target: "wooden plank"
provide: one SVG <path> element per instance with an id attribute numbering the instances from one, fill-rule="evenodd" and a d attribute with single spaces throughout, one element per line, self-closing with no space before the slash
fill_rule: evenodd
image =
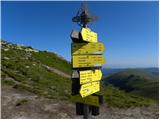
<path id="1" fill-rule="evenodd" d="M 71 96 L 71 100 L 74 102 L 81 103 L 94 106 L 99 106 L 99 96 L 93 96 L 91 95 L 84 98 L 83 98 L 79 95 L 75 95 L 77 96 Z"/>
<path id="2" fill-rule="evenodd" d="M 70 35 L 72 39 L 79 39 L 79 32 L 74 30 L 70 33 L 72 34 Z"/>

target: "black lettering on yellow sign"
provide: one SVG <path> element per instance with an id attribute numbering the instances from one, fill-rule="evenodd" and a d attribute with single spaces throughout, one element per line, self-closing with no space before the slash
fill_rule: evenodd
<path id="1" fill-rule="evenodd" d="M 89 54 L 102 54 L 104 52 L 105 48 L 103 44 L 104 43 L 98 42 L 100 43 L 72 43 L 72 55 L 76 55 Z"/>
<path id="2" fill-rule="evenodd" d="M 75 68 L 88 67 L 92 67 L 101 66 L 105 63 L 105 59 L 104 59 L 103 55 L 75 55 L 73 56 L 72 57 L 72 67 Z"/>
<path id="3" fill-rule="evenodd" d="M 97 42 L 97 37 L 98 39 L 97 33 L 96 33 L 92 31 L 88 28 L 82 28 L 81 30 L 81 34 L 83 41 L 89 42 L 93 42 L 93 43 Z"/>

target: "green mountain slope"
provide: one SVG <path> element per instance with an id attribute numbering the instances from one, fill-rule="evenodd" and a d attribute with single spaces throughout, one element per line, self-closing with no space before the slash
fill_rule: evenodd
<path id="1" fill-rule="evenodd" d="M 109 84 L 108 83 L 120 88 L 121 90 L 125 90 L 127 92 L 134 93 L 132 94 L 139 95 L 150 98 L 157 99 L 159 98 L 159 83 L 158 76 L 154 76 L 147 73 L 141 70 L 124 70 L 126 71 L 122 71 L 109 76 L 110 77 L 104 78 L 105 84 Z"/>
<path id="2" fill-rule="evenodd" d="M 1 62 L 2 64 L 2 70 L 1 68 L 2 74 L 2 83 L 12 84 L 15 88 L 20 89 L 25 89 L 38 94 L 43 95 L 50 98 L 65 98 L 69 97 L 70 93 L 70 90 L 71 80 L 67 77 L 63 75 L 65 74 L 69 75 L 71 71 L 70 67 L 70 63 L 65 60 L 57 55 L 53 53 L 51 53 L 44 51 L 39 51 L 35 50 L 30 47 L 21 46 L 21 45 L 12 44 L 2 41 L 2 48 L 1 52 L 2 52 L 1 56 L 2 60 Z M 56 73 L 51 70 L 52 67 L 57 70 L 59 74 Z M 63 73 L 62 75 L 60 74 Z"/>
<path id="3" fill-rule="evenodd" d="M 154 104 L 155 102 L 154 100 L 139 96 L 128 93 L 127 93 L 124 91 L 120 90 L 117 88 L 111 85 L 109 85 L 105 86 L 107 85 L 103 86 L 102 91 L 102 92 L 104 96 L 104 100 L 107 104 L 108 102 L 109 107 L 120 107 L 118 108 L 124 107 L 141 106 L 148 106 Z"/>
<path id="4" fill-rule="evenodd" d="M 57 54 L 45 51 L 39 51 L 34 49 L 30 47 L 23 46 L 6 42 L 7 41 L 1 41 L 2 46 L 1 55 L 2 60 L 1 61 L 2 65 L 1 67 L 2 87 L 4 83 L 5 84 L 9 85 L 16 89 L 22 90 L 26 90 L 45 97 L 53 99 L 61 99 L 70 100 L 71 88 L 71 78 L 70 80 L 71 67 L 70 63 L 58 55 Z M 110 86 L 102 86 L 101 90 L 104 95 L 104 99 L 105 103 L 107 103 L 111 106 L 121 107 L 140 106 L 153 104 L 154 102 L 153 100 L 129 94 L 114 87 L 109 85 Z"/>

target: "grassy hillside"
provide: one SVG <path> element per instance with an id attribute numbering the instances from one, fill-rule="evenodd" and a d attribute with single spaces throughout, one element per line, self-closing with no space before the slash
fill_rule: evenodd
<path id="1" fill-rule="evenodd" d="M 29 47 L 13 44 L 3 41 L 2 42 L 2 57 L 1 55 L 2 61 L 2 67 L 1 71 L 2 75 L 2 87 L 4 83 L 5 84 L 12 86 L 16 89 L 22 90 L 26 90 L 45 97 L 53 99 L 61 99 L 70 100 L 71 88 L 71 81 L 69 77 L 66 75 L 70 76 L 71 71 L 71 67 L 69 62 L 65 60 L 57 54 L 45 51 L 39 51 Z M 146 98 L 140 97 L 126 93 L 112 86 L 102 86 L 102 92 L 104 95 L 104 99 L 110 106 L 123 107 L 150 105 L 150 104 L 154 103 L 154 101 Z"/>
<path id="2" fill-rule="evenodd" d="M 9 84 L 14 86 L 14 88 L 21 89 L 25 89 L 38 94 L 41 95 L 51 98 L 68 98 L 70 94 L 70 89 L 71 81 L 70 79 L 57 74 L 53 72 L 48 70 L 45 66 L 49 67 L 53 67 L 65 73 L 70 74 L 71 70 L 70 67 L 70 63 L 53 53 L 51 53 L 44 51 L 39 51 L 35 50 L 30 47 L 20 46 L 21 45 L 12 44 L 2 41 L 2 48 L 1 52 L 2 52 L 1 56 L 2 60 L 2 83 L 4 83 Z"/>
<path id="3" fill-rule="evenodd" d="M 150 99 L 135 95 L 128 93 L 127 93 L 124 91 L 120 90 L 117 88 L 111 85 L 106 85 L 108 86 L 103 86 L 102 91 L 102 92 L 104 96 L 104 101 L 107 102 L 110 107 L 120 107 L 118 108 L 124 107 L 141 106 L 148 106 L 154 104 L 155 102 L 154 100 Z"/>
<path id="4" fill-rule="evenodd" d="M 33 52 L 33 54 L 32 54 L 35 60 L 39 60 L 39 62 L 41 62 L 43 64 L 47 65 L 51 67 L 53 67 L 62 71 L 69 74 L 71 73 L 71 66 L 69 62 L 65 60 L 61 57 L 60 57 L 56 54 L 49 52 L 45 51 L 41 51 L 37 53 Z"/>
<path id="5" fill-rule="evenodd" d="M 132 94 L 139 95 L 150 98 L 157 99 L 159 98 L 159 83 L 158 76 L 155 76 L 147 73 L 142 70 L 124 70 L 126 71 L 119 72 L 112 75 L 104 79 L 106 85 L 107 84 L 109 83 L 115 86 L 120 88 L 121 90 L 125 90 L 127 92 L 134 93 Z"/>

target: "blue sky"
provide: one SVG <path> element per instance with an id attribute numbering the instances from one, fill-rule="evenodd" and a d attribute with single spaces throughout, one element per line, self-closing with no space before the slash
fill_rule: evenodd
<path id="1" fill-rule="evenodd" d="M 93 15 L 97 15 L 99 19 L 95 22 L 90 25 L 90 28 L 94 31 L 98 33 L 98 39 L 105 44 L 106 50 L 104 54 L 107 61 L 105 67 L 154 67 L 158 66 L 158 58 L 159 52 L 158 44 L 159 30 L 158 26 L 159 22 L 158 17 L 158 1 L 150 2 L 152 1 L 144 2 L 115 2 L 103 1 L 99 2 L 93 1 L 89 1 L 88 6 L 90 11 Z M 58 2 L 54 1 L 46 2 L 32 2 L 34 1 L 27 2 L 21 1 L 23 2 L 2 2 L 2 39 L 15 43 L 31 46 L 36 49 L 42 50 L 46 50 L 57 53 L 62 56 L 68 60 L 71 60 L 70 46 L 71 43 L 70 34 L 73 28 L 79 30 L 80 28 L 77 24 L 72 22 L 72 17 L 75 16 L 80 6 L 80 2 L 72 1 Z"/>

